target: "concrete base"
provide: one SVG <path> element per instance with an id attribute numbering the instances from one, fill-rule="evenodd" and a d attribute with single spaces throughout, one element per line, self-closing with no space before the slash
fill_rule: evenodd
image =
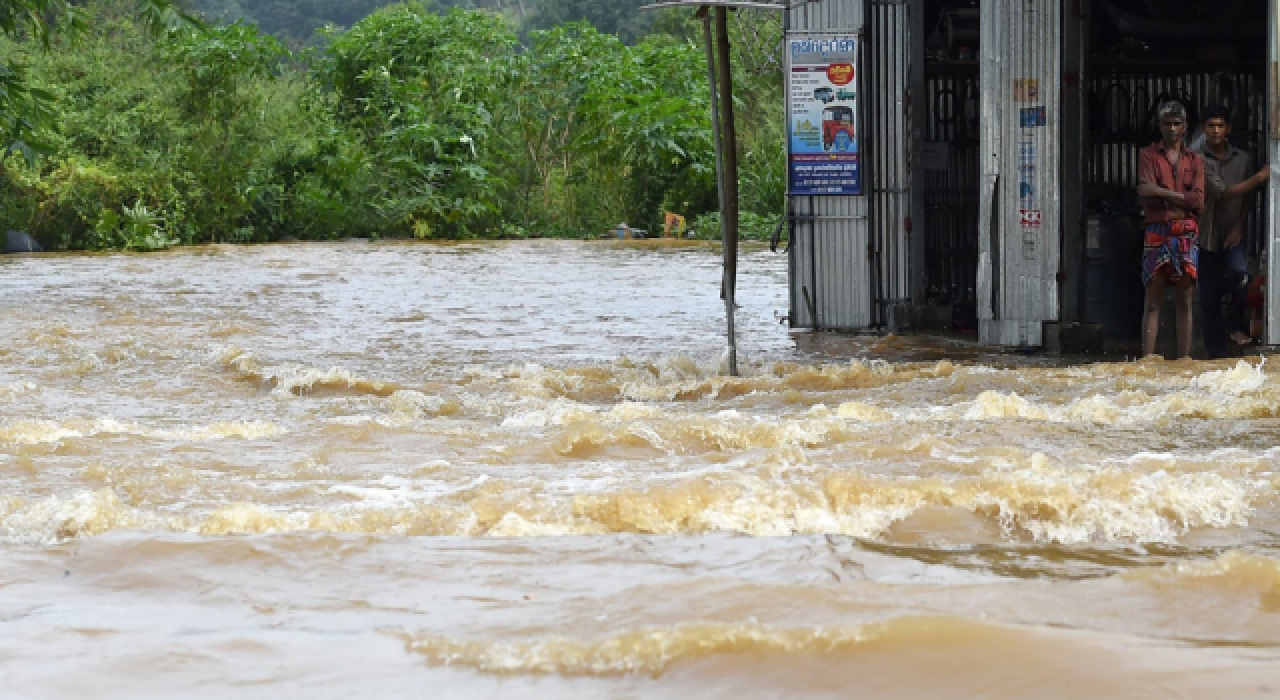
<path id="1" fill-rule="evenodd" d="M 913 330 L 915 329 L 913 307 L 905 304 L 894 304 L 886 307 L 885 312 L 885 322 L 887 330 L 891 332 L 899 332 Z"/>
<path id="2" fill-rule="evenodd" d="M 942 332 L 950 332 L 954 327 L 954 309 L 950 306 L 918 306 L 916 310 L 916 328 L 923 331 Z"/>
<path id="3" fill-rule="evenodd" d="M 888 313 L 888 329 L 892 332 L 918 331 L 923 332 L 950 332 L 954 330 L 955 313 L 953 307 L 937 305 L 896 305 L 889 308 Z"/>
<path id="4" fill-rule="evenodd" d="M 1087 323 L 1074 323 L 1064 324 L 1056 322 L 1044 322 L 1044 351 L 1051 354 L 1072 355 L 1101 355 L 1106 353 L 1106 343 L 1105 330 L 1101 324 Z"/>
<path id="5" fill-rule="evenodd" d="M 1141 356 L 1142 348 L 1140 327 L 1142 318 L 1134 319 L 1134 331 L 1123 338 L 1107 337 L 1105 330 L 1101 324 L 1080 323 L 1064 324 L 1045 322 L 1045 351 L 1053 353 L 1067 355 L 1087 355 L 1104 354 L 1110 356 L 1136 358 Z M 1177 357 L 1176 316 L 1173 291 L 1168 290 L 1161 311 L 1156 350 L 1157 354 L 1171 360 Z M 1205 359 L 1207 354 L 1204 348 L 1198 293 L 1194 301 L 1192 357 L 1196 359 Z"/>
<path id="6" fill-rule="evenodd" d="M 1032 348 L 1043 347 L 1044 321 L 1009 320 L 979 319 L 979 339 L 983 344 L 1008 347 Z"/>

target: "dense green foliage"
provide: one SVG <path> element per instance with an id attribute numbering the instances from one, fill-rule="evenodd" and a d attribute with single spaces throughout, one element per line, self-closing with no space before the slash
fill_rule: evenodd
<path id="1" fill-rule="evenodd" d="M 14 152 L 20 153 L 31 163 L 38 152 L 47 152 L 47 147 L 39 137 L 56 122 L 52 95 L 29 81 L 24 63 L 12 60 L 0 60 L 0 160 Z M 74 36 L 86 30 L 86 25 L 78 8 L 66 0 L 0 0 L 0 37 L 24 37 L 48 51 L 55 33 L 63 29 Z M 134 6 L 138 21 L 153 35 L 181 23 L 193 24 L 195 20 L 177 9 L 170 0 L 135 0 Z"/>
<path id="2" fill-rule="evenodd" d="M 524 39 L 533 31 L 552 28 L 578 21 L 587 21 L 603 33 L 616 35 L 628 44 L 638 41 L 649 31 L 653 16 L 636 11 L 653 0 L 422 0 L 425 10 L 441 13 L 451 9 L 481 10 L 493 12 L 509 19 Z M 251 23 L 289 43 L 301 44 L 314 42 L 317 34 L 328 25 L 347 29 L 379 8 L 392 4 L 397 0 L 191 0 L 188 5 L 211 20 L 228 23 L 238 21 Z"/>
<path id="3" fill-rule="evenodd" d="M 530 32 L 523 44 L 516 25 L 502 13 L 457 9 L 440 13 L 420 4 L 388 6 L 329 36 L 322 48 L 295 53 L 254 25 L 239 22 L 211 27 L 178 26 L 157 32 L 131 0 L 104 0 L 79 8 L 88 27 L 77 36 L 53 35 L 51 51 L 32 38 L 0 41 L 0 66 L 26 66 L 23 88 L 38 96 L 42 111 L 0 104 L 0 114 L 26 115 L 31 141 L 43 143 L 45 156 L 30 162 L 15 152 L 0 161 L 0 226 L 29 230 L 50 248 L 156 250 L 173 244 L 362 236 L 405 236 L 453 238 L 599 234 L 622 221 L 657 231 L 664 209 L 695 217 L 717 209 L 704 52 L 682 18 L 631 46 L 583 21 Z M 739 85 L 744 206 L 762 230 L 781 213 L 784 183 L 780 74 L 743 59 Z M 746 16 L 736 22 L 738 33 L 760 31 Z"/>

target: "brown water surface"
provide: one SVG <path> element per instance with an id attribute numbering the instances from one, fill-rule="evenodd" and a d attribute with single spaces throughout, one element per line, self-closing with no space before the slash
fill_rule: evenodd
<path id="1" fill-rule="evenodd" d="M 457 245 L 362 243 L 205 248 L 150 255 L 50 255 L 0 259 L 0 698 L 708 697 L 1239 698 L 1280 696 L 1280 372 L 1267 361 L 1080 363 L 1002 355 L 960 341 L 921 337 L 792 335 L 776 319 L 787 308 L 785 255 L 748 251 L 741 269 L 742 378 L 725 377 L 717 250 L 697 244 L 531 242 Z"/>

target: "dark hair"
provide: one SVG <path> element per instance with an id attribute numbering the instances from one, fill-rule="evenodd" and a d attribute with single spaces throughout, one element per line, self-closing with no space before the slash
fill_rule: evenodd
<path id="1" fill-rule="evenodd" d="M 1159 105 L 1158 112 L 1158 119 L 1162 121 L 1166 118 L 1176 118 L 1186 122 L 1187 116 L 1186 109 L 1182 102 L 1175 100 L 1168 100 Z"/>
<path id="2" fill-rule="evenodd" d="M 1229 110 L 1225 107 L 1221 105 L 1211 105 L 1205 111 L 1202 116 L 1201 123 L 1205 123 L 1211 119 L 1221 119 L 1229 125 L 1231 122 L 1231 115 Z"/>

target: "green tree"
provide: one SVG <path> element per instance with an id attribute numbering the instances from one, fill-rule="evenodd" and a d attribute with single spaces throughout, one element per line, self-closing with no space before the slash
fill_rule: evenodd
<path id="1" fill-rule="evenodd" d="M 611 172 L 624 179 L 621 184 L 625 214 L 630 222 L 641 222 L 655 229 L 663 208 L 698 213 L 715 204 L 714 152 L 704 57 L 695 44 L 648 40 L 626 50 L 596 70 L 598 75 L 586 97 L 591 143 L 601 154 L 603 161 L 613 165 Z"/>
<path id="2" fill-rule="evenodd" d="M 0 127 L 42 146 L 48 157 L 0 159 L 0 224 L 26 228 L 52 248 L 154 249 L 177 242 L 252 241 L 361 235 L 448 237 L 593 234 L 624 221 L 655 229 L 665 208 L 694 217 L 717 209 L 704 52 L 688 12 L 661 14 L 661 30 L 631 45 L 585 21 L 530 32 L 525 46 L 517 42 L 518 1 L 473 0 L 478 9 L 439 11 L 441 1 L 381 8 L 346 31 L 326 30 L 326 45 L 293 54 L 256 26 L 241 21 L 198 31 L 139 7 L 136 0 L 95 0 L 69 8 L 65 17 L 52 0 L 38 26 L 16 17 L 8 34 L 0 33 L 0 81 L 4 88 Z M 736 12 L 733 24 L 744 208 L 764 230 L 781 212 L 785 189 L 785 143 L 777 49 L 781 25 Z M 524 11 L 533 14 L 565 0 L 529 0 Z M 34 149 L 15 137 L 10 150 Z M 260 0 L 234 0 L 248 9 Z"/>
<path id="3" fill-rule="evenodd" d="M 590 228 L 593 222 L 583 218 L 574 190 L 588 183 L 599 185 L 599 159 L 587 128 L 586 99 L 599 77 L 599 70 L 625 49 L 616 37 L 602 34 L 584 21 L 532 34 L 530 49 L 512 58 L 503 77 L 504 107 L 499 110 L 497 126 L 502 141 L 495 154 L 507 174 L 508 216 L 521 222 L 523 228 L 556 231 L 576 231 Z M 607 209 L 607 197 L 595 186 L 595 198 L 585 213 L 589 215 Z"/>
<path id="4" fill-rule="evenodd" d="M 255 190 L 249 186 L 250 174 L 273 138 L 265 130 L 262 116 L 273 91 L 261 89 L 282 73 L 288 53 L 275 38 L 260 32 L 255 26 L 237 23 L 218 27 L 173 32 L 161 45 L 161 51 L 176 76 L 177 103 L 185 114 L 185 137 L 175 145 L 175 161 L 184 164 L 182 170 L 191 188 L 201 195 L 192 199 L 194 209 L 189 215 L 200 220 L 204 228 L 223 240 L 262 240 L 268 235 L 247 218 L 254 205 Z"/>
<path id="5" fill-rule="evenodd" d="M 514 53 L 516 38 L 504 21 L 489 14 L 454 10 L 442 15 L 429 12 L 424 6 L 415 3 L 381 9 L 335 39 L 326 53 L 320 78 L 336 94 L 336 108 L 341 121 L 355 130 L 378 163 L 381 175 L 368 194 L 389 232 L 410 231 L 419 236 L 473 236 L 495 225 L 499 208 L 496 175 L 485 165 L 492 143 L 493 109 L 502 100 L 497 88 L 502 67 Z"/>
<path id="6" fill-rule="evenodd" d="M 31 86 L 24 65 L 11 61 L 0 63 L 0 147 L 0 161 L 11 152 L 21 152 L 30 163 L 38 152 L 49 151 L 41 134 L 55 126 L 52 95 L 45 90 Z M 0 0 L 0 34 L 11 37 L 27 34 L 47 49 L 54 31 L 64 27 L 76 32 L 83 32 L 86 26 L 77 8 L 64 0 Z M 191 18 L 177 8 L 171 0 L 137 0 L 137 11 L 151 31 L 158 33 L 181 22 L 193 22 Z"/>

